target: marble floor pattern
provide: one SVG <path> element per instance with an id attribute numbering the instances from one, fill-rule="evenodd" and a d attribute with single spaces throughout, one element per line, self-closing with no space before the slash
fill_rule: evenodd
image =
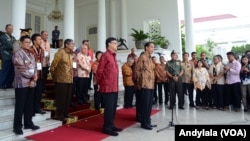
<path id="1" fill-rule="evenodd" d="M 174 108 L 173 115 L 173 122 L 175 125 L 188 124 L 204 124 L 215 125 L 219 124 L 232 125 L 250 125 L 250 111 L 246 112 L 242 110 L 239 112 L 231 111 L 230 109 L 226 111 L 219 110 L 215 109 L 210 109 L 208 110 L 200 108 L 201 109 L 196 109 L 188 106 L 188 103 L 186 103 L 184 109 L 185 110 L 178 109 L 178 107 Z M 172 111 L 168 109 L 168 107 L 164 105 L 155 104 L 152 109 L 158 109 L 161 111 L 151 117 L 152 124 L 157 124 L 158 126 L 152 130 L 147 130 L 140 128 L 140 124 L 138 123 L 126 129 L 119 133 L 119 136 L 115 137 L 109 137 L 104 139 L 103 141 L 175 141 L 175 134 L 174 127 L 167 128 L 172 118 Z M 164 129 L 163 131 L 157 132 L 157 130 Z M 186 99 L 187 101 L 187 96 Z"/>
<path id="2" fill-rule="evenodd" d="M 210 109 L 208 110 L 200 108 L 201 109 L 196 109 L 188 106 L 187 101 L 184 107 L 184 110 L 179 109 L 176 106 L 173 111 L 173 123 L 176 125 L 183 125 L 181 124 L 190 125 L 204 124 L 213 125 L 221 124 L 226 125 L 250 125 L 250 111 L 244 113 L 243 108 L 240 112 L 236 112 L 231 110 L 224 111 L 215 109 Z M 153 105 L 153 109 L 157 109 L 161 111 L 151 117 L 152 124 L 157 124 L 157 127 L 152 130 L 147 130 L 140 128 L 140 123 L 136 123 L 136 124 L 130 127 L 125 129 L 121 132 L 119 132 L 119 135 L 115 137 L 110 136 L 101 141 L 175 141 L 175 132 L 174 127 L 166 128 L 172 120 L 172 110 L 168 110 L 168 106 L 157 104 Z M 18 141 L 32 141 L 25 139 L 21 139 Z M 186 95 L 185 100 L 188 101 L 188 97 Z M 122 105 L 121 100 L 118 105 Z M 164 130 L 157 132 L 159 130 L 164 128 Z"/>

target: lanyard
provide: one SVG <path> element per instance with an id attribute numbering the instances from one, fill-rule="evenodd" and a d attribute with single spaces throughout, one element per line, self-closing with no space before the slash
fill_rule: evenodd
<path id="1" fill-rule="evenodd" d="M 38 60 L 41 61 L 40 59 L 41 57 L 41 49 L 37 50 L 37 48 L 33 46 L 34 49 L 36 53 Z"/>
<path id="2" fill-rule="evenodd" d="M 23 49 L 22 50 L 22 51 L 25 55 L 27 58 L 30 63 L 31 61 L 31 60 Z"/>

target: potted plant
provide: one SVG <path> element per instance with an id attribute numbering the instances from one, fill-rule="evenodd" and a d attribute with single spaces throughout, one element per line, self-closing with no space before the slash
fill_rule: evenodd
<path id="1" fill-rule="evenodd" d="M 167 49 L 170 44 L 169 40 L 167 39 L 166 38 L 166 37 L 156 34 L 157 35 L 152 35 L 151 37 L 151 41 L 154 42 L 155 46 L 155 48 L 160 48 Z"/>
<path id="2" fill-rule="evenodd" d="M 149 34 L 144 32 L 143 30 L 137 30 L 133 28 L 132 29 L 133 33 L 130 34 L 131 37 L 132 35 L 134 42 L 135 40 L 135 45 L 137 49 L 143 49 L 144 47 L 145 40 L 149 38 Z"/>

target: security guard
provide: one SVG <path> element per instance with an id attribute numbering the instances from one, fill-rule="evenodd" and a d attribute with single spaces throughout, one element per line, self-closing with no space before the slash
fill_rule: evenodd
<path id="1" fill-rule="evenodd" d="M 175 104 L 176 93 L 177 93 L 178 99 L 178 105 L 179 109 L 184 109 L 184 96 L 182 88 L 182 76 L 184 71 L 183 70 L 181 63 L 181 61 L 177 60 L 177 53 L 173 50 L 171 53 L 171 60 L 169 61 L 168 62 L 165 69 L 170 79 L 169 80 L 170 99 L 170 104 L 169 109 L 172 109 Z"/>

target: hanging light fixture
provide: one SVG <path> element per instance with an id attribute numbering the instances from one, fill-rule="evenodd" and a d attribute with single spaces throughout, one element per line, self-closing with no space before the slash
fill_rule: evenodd
<path id="1" fill-rule="evenodd" d="M 63 21 L 64 16 L 63 16 L 62 12 L 58 9 L 58 0 L 55 0 L 55 8 L 48 16 L 48 20 L 59 22 L 59 21 Z"/>

